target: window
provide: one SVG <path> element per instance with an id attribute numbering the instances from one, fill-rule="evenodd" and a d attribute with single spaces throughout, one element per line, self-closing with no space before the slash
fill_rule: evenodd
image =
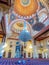
<path id="1" fill-rule="evenodd" d="M 26 58 L 26 53 L 24 53 L 24 58 Z"/>
<path id="2" fill-rule="evenodd" d="M 30 53 L 28 53 L 28 57 L 30 57 Z"/>
<path id="3" fill-rule="evenodd" d="M 21 46 L 21 51 L 23 51 L 23 46 Z"/>
<path id="4" fill-rule="evenodd" d="M 12 46 L 13 45 L 10 45 L 10 49 Z"/>
<path id="5" fill-rule="evenodd" d="M 11 58 L 11 50 L 9 50 L 8 54 L 8 58 Z"/>
<path id="6" fill-rule="evenodd" d="M 6 56 L 6 52 L 4 52 L 3 55 L 4 58 Z"/>

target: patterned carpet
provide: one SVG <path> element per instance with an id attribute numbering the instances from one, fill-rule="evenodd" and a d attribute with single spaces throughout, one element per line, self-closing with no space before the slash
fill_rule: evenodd
<path id="1" fill-rule="evenodd" d="M 0 65 L 49 65 L 49 59 L 45 60 L 47 59 L 0 59 Z"/>

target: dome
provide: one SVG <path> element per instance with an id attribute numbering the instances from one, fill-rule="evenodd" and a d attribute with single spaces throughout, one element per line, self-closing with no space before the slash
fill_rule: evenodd
<path id="1" fill-rule="evenodd" d="M 33 15 L 31 14 L 35 14 L 38 8 L 38 4 L 37 0 L 36 1 L 34 0 L 15 0 L 14 5 L 14 10 L 16 13 L 17 14 L 21 16 L 26 16 L 24 17 L 31 16 Z"/>

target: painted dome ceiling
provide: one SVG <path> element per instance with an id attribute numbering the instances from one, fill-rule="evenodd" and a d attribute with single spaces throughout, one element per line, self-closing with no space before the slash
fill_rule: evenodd
<path id="1" fill-rule="evenodd" d="M 27 21 L 20 19 L 16 19 L 18 20 L 12 21 L 14 22 L 10 24 L 10 27 L 12 31 L 16 33 L 20 33 L 24 28 L 24 22 L 26 22 L 26 27 L 28 31 L 31 31 L 31 27 L 29 23 Z"/>
<path id="2" fill-rule="evenodd" d="M 45 25 L 44 21 L 46 21 L 48 19 L 46 7 L 45 9 L 44 4 L 43 6 L 41 2 L 38 1 L 40 0 L 15 0 L 14 2 L 14 6 L 10 8 L 9 13 L 7 16 L 8 16 L 6 19 L 8 18 L 8 26 L 9 26 L 7 30 L 7 34 L 9 30 L 11 34 L 11 32 L 16 33 L 20 33 L 24 28 L 24 20 L 26 22 L 27 26 L 27 30 L 33 34 L 31 35 L 33 35 L 37 32 L 39 32 L 43 27 L 44 29 Z M 7 25 L 7 20 L 6 23 Z M 37 15 L 36 16 L 36 14 L 37 14 Z M 32 29 L 32 32 L 31 31 Z"/>
<path id="3" fill-rule="evenodd" d="M 14 9 L 15 13 L 19 15 L 20 16 L 26 17 L 30 17 L 34 15 L 32 14 L 35 14 L 38 9 L 38 4 L 37 0 L 15 0 L 14 5 Z"/>

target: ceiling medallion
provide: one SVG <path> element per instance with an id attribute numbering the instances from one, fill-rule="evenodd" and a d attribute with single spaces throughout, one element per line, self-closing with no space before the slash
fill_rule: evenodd
<path id="1" fill-rule="evenodd" d="M 20 0 L 21 5 L 25 7 L 30 5 L 31 1 L 29 0 Z"/>
<path id="2" fill-rule="evenodd" d="M 22 27 L 24 27 L 24 24 L 22 22 L 18 22 L 17 25 L 17 26 Z"/>
<path id="3" fill-rule="evenodd" d="M 35 16 L 36 12 L 38 11 L 40 6 L 39 7 L 39 3 L 38 0 L 15 0 L 14 5 L 14 12 L 18 18 L 25 19 L 30 19 Z"/>

